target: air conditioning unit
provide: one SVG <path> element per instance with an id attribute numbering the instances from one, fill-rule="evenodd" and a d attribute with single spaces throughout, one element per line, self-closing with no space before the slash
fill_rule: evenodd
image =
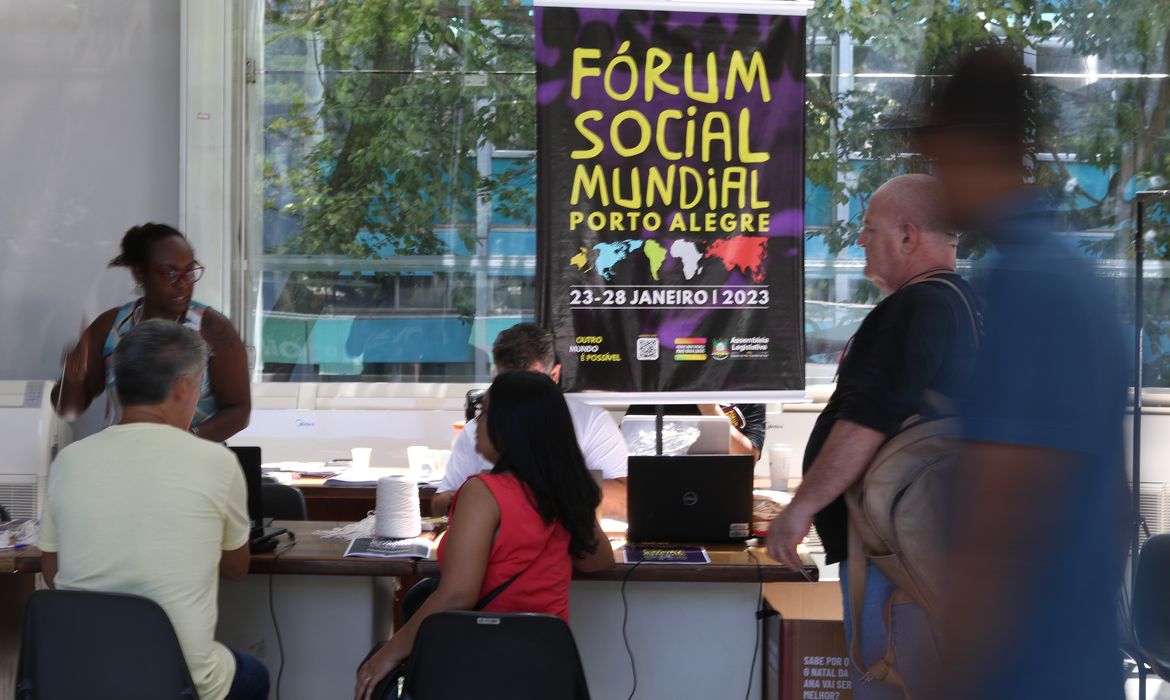
<path id="1" fill-rule="evenodd" d="M 49 466 L 58 451 L 71 441 L 71 432 L 68 424 L 58 418 L 51 405 L 50 392 L 53 382 L 37 380 L 33 381 L 0 381 L 0 443 L 4 448 L 3 457 L 0 461 L 0 502 L 13 518 L 40 518 Z"/>
<path id="2" fill-rule="evenodd" d="M 1142 482 L 1139 489 L 1140 507 L 1140 517 L 1144 519 L 1151 535 L 1155 535 L 1170 532 L 1170 484 L 1159 482 Z M 1146 538 L 1146 534 L 1143 528 L 1140 534 L 1140 545 L 1144 545 Z"/>

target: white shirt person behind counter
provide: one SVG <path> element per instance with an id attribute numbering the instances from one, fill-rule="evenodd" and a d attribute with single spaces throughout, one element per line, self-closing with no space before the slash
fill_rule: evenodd
<path id="1" fill-rule="evenodd" d="M 624 520 L 626 507 L 626 485 L 628 450 L 624 439 L 616 423 L 605 410 L 567 396 L 567 402 L 578 442 L 588 470 L 602 472 L 602 516 Z M 496 371 L 527 370 L 546 374 L 558 383 L 561 368 L 555 357 L 552 333 L 534 324 L 521 323 L 502 331 L 493 344 L 492 353 Z M 453 495 L 467 479 L 494 466 L 475 451 L 477 421 L 471 420 L 456 440 L 442 481 L 432 502 L 432 514 L 438 516 L 446 515 Z"/>

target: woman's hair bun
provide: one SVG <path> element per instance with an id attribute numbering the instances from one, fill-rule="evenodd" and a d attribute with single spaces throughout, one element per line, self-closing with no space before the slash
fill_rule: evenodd
<path id="1" fill-rule="evenodd" d="M 120 248 L 121 252 L 109 262 L 109 267 L 123 267 L 132 268 L 145 266 L 149 258 L 150 247 L 154 242 L 173 236 L 185 239 L 182 233 L 169 225 L 156 223 L 146 223 L 129 229 L 124 235 L 121 241 Z"/>

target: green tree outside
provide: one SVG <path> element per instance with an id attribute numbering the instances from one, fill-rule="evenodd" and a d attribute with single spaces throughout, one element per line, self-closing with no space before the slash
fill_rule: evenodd
<path id="1" fill-rule="evenodd" d="M 262 191 L 266 209 L 266 253 L 365 259 L 482 253 L 482 208 L 490 205 L 490 216 L 531 226 L 535 214 L 534 162 L 523 158 L 486 172 L 477 156 L 487 143 L 497 148 L 534 149 L 535 129 L 532 7 L 502 0 L 269 0 L 266 5 L 265 103 L 285 106 L 266 117 Z M 808 233 L 833 256 L 855 244 L 861 212 L 874 189 L 892 175 L 926 167 L 909 153 L 903 133 L 886 127 L 919 106 L 932 78 L 942 74 L 966 45 L 1005 40 L 1020 48 L 1039 74 L 1040 112 L 1052 125 L 1035 147 L 1034 178 L 1063 196 L 1070 231 L 1089 232 L 1081 241 L 1088 253 L 1122 262 L 1132 256 L 1133 191 L 1167 183 L 1170 105 L 1170 10 L 1163 1 L 1087 0 L 996 2 L 989 0 L 818 0 L 808 20 L 807 173 L 810 221 L 824 221 Z M 1150 385 L 1170 385 L 1170 298 L 1160 277 L 1147 286 Z M 303 283 L 279 303 L 312 314 L 328 306 L 328 295 L 304 292 L 313 285 Z M 1170 229 L 1156 211 L 1147 255 L 1164 261 L 1170 253 Z M 390 297 L 385 274 L 367 288 L 362 303 L 373 308 Z M 461 314 L 474 313 L 469 285 L 449 280 Z M 877 293 L 861 283 L 850 298 L 827 298 L 831 302 L 873 302 Z M 834 297 L 830 285 L 810 279 L 809 299 Z M 839 64 L 846 43 L 853 60 L 847 77 Z M 326 287 L 336 273 L 304 273 Z M 965 256 L 977 259 L 983 251 L 965 246 Z M 836 208 L 850 203 L 848 217 Z"/>

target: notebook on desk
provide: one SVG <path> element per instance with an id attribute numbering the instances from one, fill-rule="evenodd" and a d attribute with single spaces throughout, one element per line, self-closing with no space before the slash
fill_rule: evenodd
<path id="1" fill-rule="evenodd" d="M 752 512 L 753 461 L 749 455 L 687 455 L 683 456 L 630 456 L 628 466 L 628 539 L 633 542 L 692 543 L 741 542 L 749 538 Z"/>
<path id="2" fill-rule="evenodd" d="M 705 547 L 664 545 L 644 545 L 627 543 L 622 548 L 623 563 L 629 564 L 640 563 L 691 564 L 705 564 L 710 563 L 710 557 Z"/>
<path id="3" fill-rule="evenodd" d="M 284 528 L 270 528 L 272 518 L 263 518 L 263 494 L 261 478 L 261 467 L 262 463 L 261 448 L 252 446 L 229 446 L 235 455 L 243 471 L 247 494 L 247 506 L 249 519 L 251 523 L 251 534 L 250 539 L 253 551 L 268 551 L 275 546 L 275 537 L 286 532 Z M 268 548 L 267 543 L 271 543 L 272 547 Z M 266 543 L 260 547 L 257 543 Z"/>

